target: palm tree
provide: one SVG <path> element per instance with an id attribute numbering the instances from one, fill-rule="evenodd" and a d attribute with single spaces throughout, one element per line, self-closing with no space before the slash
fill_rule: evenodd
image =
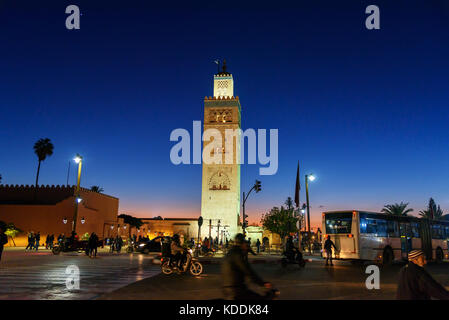
<path id="1" fill-rule="evenodd" d="M 288 197 L 285 202 L 284 204 L 286 205 L 288 210 L 292 209 L 293 207 L 293 201 L 291 197 Z"/>
<path id="2" fill-rule="evenodd" d="M 397 203 L 393 204 L 385 205 L 381 212 L 392 215 L 403 216 L 407 216 L 408 213 L 413 211 L 413 209 L 411 208 L 406 209 L 409 203 L 405 203 L 401 202 L 400 204 Z"/>
<path id="3" fill-rule="evenodd" d="M 446 215 L 443 215 L 443 210 L 439 207 L 441 206 L 436 204 L 433 198 L 430 198 L 429 201 L 427 209 L 425 210 L 420 211 L 420 216 L 424 218 L 428 218 L 438 220 L 444 219 Z"/>
<path id="4" fill-rule="evenodd" d="M 105 190 L 101 187 L 99 186 L 91 186 L 90 190 L 94 192 L 101 193 Z"/>
<path id="5" fill-rule="evenodd" d="M 52 156 L 54 147 L 50 140 L 51 139 L 45 138 L 46 139 L 40 138 L 34 145 L 34 151 L 38 158 L 38 166 L 36 178 L 36 188 L 38 187 L 38 183 L 40 168 L 41 162 L 45 160 L 48 156 Z"/>

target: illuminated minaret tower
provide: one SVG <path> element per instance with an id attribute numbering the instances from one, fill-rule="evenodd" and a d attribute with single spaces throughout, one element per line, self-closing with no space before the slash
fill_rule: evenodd
<path id="1" fill-rule="evenodd" d="M 204 97 L 204 132 L 208 129 L 217 129 L 222 135 L 222 148 L 215 148 L 210 150 L 212 156 L 220 156 L 222 160 L 219 164 L 214 163 L 206 164 L 203 158 L 202 177 L 202 191 L 201 214 L 203 218 L 203 225 L 201 229 L 202 238 L 210 236 L 222 238 L 226 233 L 229 239 L 238 232 L 238 222 L 240 210 L 240 165 L 236 159 L 240 159 L 240 134 L 236 134 L 231 144 L 225 141 L 225 129 L 241 129 L 241 109 L 239 98 L 234 96 L 234 84 L 232 74 L 226 71 L 226 61 L 224 61 L 221 71 L 214 75 L 214 88 L 213 97 Z M 206 140 L 203 145 L 203 150 L 209 150 L 205 149 L 210 142 Z M 224 161 L 228 153 L 228 159 L 232 157 L 232 161 Z"/>

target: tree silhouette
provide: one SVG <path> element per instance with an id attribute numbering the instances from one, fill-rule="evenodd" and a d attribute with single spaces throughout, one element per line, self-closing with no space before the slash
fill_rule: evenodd
<path id="1" fill-rule="evenodd" d="M 443 215 L 443 210 L 439 207 L 441 206 L 436 204 L 433 198 L 430 198 L 429 201 L 427 209 L 420 211 L 420 216 L 426 218 L 432 219 L 432 218 L 436 220 L 446 219 L 446 215 Z"/>
<path id="2" fill-rule="evenodd" d="M 91 186 L 90 190 L 94 192 L 101 193 L 105 192 L 104 191 L 104 189 L 102 187 L 98 186 Z"/>
<path id="3" fill-rule="evenodd" d="M 398 203 L 393 204 L 385 205 L 381 212 L 392 215 L 403 216 L 407 216 L 408 213 L 413 211 L 413 209 L 411 208 L 406 209 L 408 205 L 408 203 L 404 203 L 402 201 L 399 205 Z"/>
<path id="4" fill-rule="evenodd" d="M 46 138 L 44 139 L 39 139 L 34 145 L 34 153 L 37 155 L 38 159 L 38 165 L 36 179 L 35 185 L 36 183 L 36 189 L 38 186 L 38 182 L 40 170 L 41 162 L 45 160 L 48 156 L 52 156 L 54 147 L 50 140 L 51 139 Z"/>
<path id="5" fill-rule="evenodd" d="M 279 235 L 283 240 L 288 234 L 293 233 L 299 231 L 296 227 L 297 217 L 295 217 L 293 205 L 291 205 L 291 208 L 278 207 L 274 207 L 267 213 L 262 216 L 261 223 L 263 227 L 271 232 Z M 287 199 L 286 203 L 288 206 L 289 199 Z"/>
<path id="6" fill-rule="evenodd" d="M 291 197 L 288 197 L 285 202 L 285 204 L 288 210 L 291 210 L 293 207 L 293 201 Z"/>
<path id="7" fill-rule="evenodd" d="M 130 225 L 129 232 L 130 235 L 131 231 L 131 227 L 136 227 L 134 228 L 138 229 L 143 225 L 143 221 L 141 219 L 134 217 L 130 215 L 125 214 L 121 214 L 117 217 L 119 218 L 123 218 L 125 223 L 129 225 Z"/>

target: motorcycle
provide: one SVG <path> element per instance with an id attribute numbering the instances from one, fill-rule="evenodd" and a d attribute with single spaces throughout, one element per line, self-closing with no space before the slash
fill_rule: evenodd
<path id="1" fill-rule="evenodd" d="M 76 252 L 80 253 L 82 252 L 86 252 L 87 248 L 87 241 L 73 240 L 72 242 L 68 240 L 64 241 L 66 242 L 61 242 L 53 246 L 52 251 L 53 255 L 58 255 L 62 252 Z"/>
<path id="2" fill-rule="evenodd" d="M 133 241 L 131 241 L 128 245 L 127 249 L 127 253 L 130 253 L 137 252 L 138 246 L 138 244 Z"/>
<path id="3" fill-rule="evenodd" d="M 193 257 L 193 253 L 192 249 L 188 249 L 185 260 L 181 267 L 181 270 L 177 269 L 181 273 L 186 273 L 188 270 L 194 276 L 198 276 L 202 274 L 203 270 L 203 266 L 197 259 Z M 174 266 L 173 267 L 171 261 L 173 256 L 166 256 L 161 258 L 161 269 L 164 274 L 169 275 L 173 273 L 176 270 Z"/>
<path id="4" fill-rule="evenodd" d="M 281 259 L 281 264 L 283 268 L 287 267 L 288 264 L 298 264 L 301 268 L 305 267 L 306 262 L 303 258 L 303 257 L 302 253 L 298 250 L 296 250 L 289 254 L 285 251 L 283 253 L 284 258 Z"/>

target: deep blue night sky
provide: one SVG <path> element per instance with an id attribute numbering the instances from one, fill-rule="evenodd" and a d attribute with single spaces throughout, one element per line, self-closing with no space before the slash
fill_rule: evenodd
<path id="1" fill-rule="evenodd" d="M 212 95 L 213 74 L 217 71 L 213 59 L 226 58 L 235 82 L 235 93 L 241 99 L 243 128 L 279 128 L 279 170 L 275 176 L 258 176 L 259 165 L 243 165 L 242 170 L 242 191 L 248 189 L 256 178 L 262 180 L 263 191 L 248 201 L 251 220 L 258 220 L 259 215 L 293 195 L 297 161 L 301 162 L 302 174 L 313 172 L 319 177 L 311 186 L 311 204 L 315 222 L 320 218 L 319 211 L 338 209 L 359 209 L 380 210 L 384 204 L 405 201 L 418 213 L 432 195 L 446 212 L 449 208 L 449 142 L 448 138 L 449 96 L 449 1 L 301 1 L 272 4 L 251 3 L 207 2 L 152 4 L 148 1 L 0 1 L 0 151 L 0 173 L 5 184 L 34 184 L 37 161 L 32 148 L 37 139 L 47 137 L 54 141 L 55 153 L 42 164 L 40 179 L 41 184 L 65 184 L 68 162 L 78 152 L 85 157 L 82 186 L 101 185 L 107 193 L 120 198 L 120 211 L 143 216 L 198 216 L 200 212 L 201 188 L 201 165 L 175 166 L 170 162 L 170 132 L 177 127 L 191 130 L 193 120 L 203 120 L 203 97 Z M 80 30 L 66 30 L 65 25 L 65 6 L 78 4 L 82 13 Z M 381 30 L 366 30 L 365 25 L 365 7 L 375 3 L 380 7 Z M 75 168 L 72 164 L 71 183 L 75 181 Z"/>

